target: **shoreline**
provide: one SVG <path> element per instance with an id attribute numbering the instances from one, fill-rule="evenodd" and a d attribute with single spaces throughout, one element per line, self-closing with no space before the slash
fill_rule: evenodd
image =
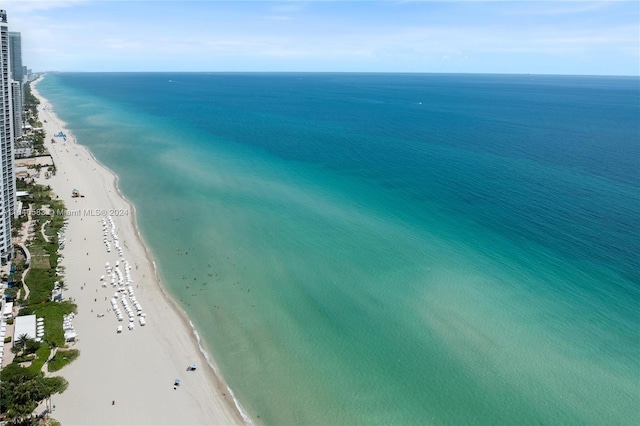
<path id="1" fill-rule="evenodd" d="M 128 237 L 131 246 L 131 236 L 134 241 L 133 246 L 142 251 L 142 256 L 134 256 L 137 271 L 140 262 L 146 263 L 146 268 L 151 274 L 150 283 L 144 286 L 142 292 L 157 292 L 160 299 L 154 306 L 153 295 L 142 302 L 145 307 L 145 311 L 159 311 L 166 306 L 165 314 L 173 319 L 169 326 L 189 341 L 190 348 L 183 347 L 178 348 L 165 336 L 154 336 L 163 343 L 161 350 L 173 353 L 174 357 L 182 355 L 188 352 L 192 360 L 194 351 L 201 366 L 206 363 L 207 367 L 200 367 L 197 372 L 204 378 L 199 385 L 199 389 L 189 395 L 196 401 L 189 401 L 202 409 L 204 417 L 197 421 L 197 413 L 191 418 L 183 416 L 179 417 L 180 422 L 171 421 L 167 424 L 253 424 L 251 420 L 241 407 L 235 396 L 220 373 L 214 361 L 201 343 L 200 336 L 187 314 L 170 295 L 162 282 L 153 254 L 144 240 L 137 223 L 137 214 L 135 205 L 126 198 L 118 186 L 119 176 L 99 161 L 88 147 L 80 144 L 64 122 L 56 115 L 51 102 L 42 96 L 37 90 L 37 84 L 45 77 L 41 77 L 32 83 L 32 92 L 41 102 L 38 108 L 40 117 L 45 131 L 45 144 L 55 162 L 59 179 L 52 178 L 46 181 L 41 178 L 35 180 L 41 184 L 50 185 L 57 196 L 63 199 L 70 209 L 72 205 L 64 195 L 60 184 L 56 185 L 56 181 L 61 181 L 61 177 L 71 170 L 65 165 L 68 160 L 78 157 L 78 153 L 66 155 L 56 147 L 65 147 L 65 152 L 69 152 L 68 147 L 78 148 L 87 155 L 87 163 L 98 174 L 102 173 L 108 177 L 107 181 L 102 189 L 106 194 L 112 208 L 118 204 L 123 204 L 127 207 L 121 211 L 132 212 L 128 218 L 115 216 L 119 230 L 126 244 Z M 89 359 L 82 349 L 83 343 L 82 336 L 77 346 L 81 351 L 80 357 L 74 363 L 57 373 L 68 379 L 70 384 L 69 389 L 63 394 L 56 396 L 56 400 L 60 401 L 58 411 L 51 414 L 54 418 L 61 420 L 63 424 L 81 424 L 87 421 L 75 411 L 72 416 L 66 417 L 66 409 L 60 414 L 64 401 L 78 379 L 70 373 L 73 368 L 83 364 L 92 363 L 101 360 Z M 167 405 L 148 401 L 147 408 L 153 412 L 146 412 L 140 404 L 136 404 L 136 416 L 142 421 L 134 421 L 126 424 L 143 424 L 150 419 L 152 415 L 166 410 Z M 58 131 L 62 131 L 67 134 L 68 141 L 54 147 L 51 140 Z M 79 312 L 86 311 L 87 307 L 81 298 L 82 294 L 77 294 L 76 300 Z M 114 418 L 110 420 L 101 416 L 99 424 L 122 424 L 120 420 Z M 63 253 L 64 257 L 63 264 L 67 267 L 67 256 L 72 249 L 70 237 L 68 247 Z M 155 386 L 149 386 L 147 400 L 155 396 Z M 135 334 L 148 332 L 151 327 L 146 326 L 130 333 Z M 76 296 L 77 290 L 76 285 L 70 284 L 68 293 Z M 139 389 L 140 382 L 135 375 L 129 379 Z M 65 276 L 66 281 L 70 281 L 72 269 L 68 267 Z M 78 315 L 75 321 L 79 323 L 83 321 L 86 316 Z M 131 232 L 122 232 L 122 219 L 124 219 L 124 228 L 130 228 Z M 214 412 L 212 412 L 212 400 L 218 400 Z M 83 410 L 91 410 L 83 400 Z M 90 187 L 92 197 L 98 188 Z M 112 189 L 116 199 L 109 197 Z M 162 421 L 168 421 L 165 411 Z M 43 114 L 49 115 L 46 124 Z M 66 163 L 60 168 L 60 162 Z M 81 289 L 89 284 L 85 282 Z M 84 391 L 84 396 L 91 393 Z M 154 318 L 150 317 L 150 325 Z M 77 170 L 72 170 L 77 176 Z M 91 398 L 82 398 L 91 401 Z M 52 128 L 55 124 L 58 128 Z M 128 253 L 127 258 L 131 257 Z"/>
<path id="2" fill-rule="evenodd" d="M 73 136 L 73 132 L 65 127 L 66 123 L 63 121 L 52 111 L 62 125 L 62 130 L 73 140 L 76 145 L 84 149 L 91 158 L 97 164 L 113 177 L 114 181 L 114 188 L 118 195 L 130 208 L 132 212 L 131 219 L 131 224 L 135 231 L 137 237 L 146 254 L 147 260 L 151 263 L 155 279 L 159 289 L 163 294 L 167 302 L 171 304 L 185 327 L 189 329 L 193 338 L 193 342 L 199 350 L 213 374 L 215 382 L 231 394 L 233 401 L 233 408 L 238 411 L 245 424 L 249 425 L 254 424 L 252 420 L 244 411 L 232 390 L 226 383 L 215 362 L 202 344 L 199 333 L 186 312 L 181 308 L 173 297 L 168 292 L 164 285 L 159 273 L 155 259 L 149 247 L 141 233 L 137 223 L 137 211 L 134 204 L 126 198 L 119 187 L 119 176 L 114 172 L 98 160 L 88 147 L 77 143 L 77 139 Z M 35 85 L 41 78 L 36 80 L 32 89 L 37 98 L 42 101 L 44 100 L 48 105 L 53 105 L 36 90 Z"/>

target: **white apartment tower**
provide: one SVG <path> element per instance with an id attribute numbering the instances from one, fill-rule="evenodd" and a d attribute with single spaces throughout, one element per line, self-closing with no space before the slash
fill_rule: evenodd
<path id="1" fill-rule="evenodd" d="M 13 93 L 12 81 L 10 74 L 9 35 L 6 12 L 5 10 L 0 10 L 0 257 L 4 262 L 12 257 L 13 249 L 11 230 L 11 221 L 15 204 L 15 171 L 13 149 L 14 144 L 13 115 L 13 105 L 12 101 Z"/>

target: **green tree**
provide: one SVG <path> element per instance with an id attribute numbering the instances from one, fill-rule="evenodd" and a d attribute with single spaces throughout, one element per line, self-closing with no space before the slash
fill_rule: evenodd
<path id="1" fill-rule="evenodd" d="M 34 373 L 16 364 L 10 364 L 4 368 L 0 374 L 2 381 L 0 384 L 0 396 L 1 408 L 6 415 L 6 419 L 11 422 L 18 423 L 31 416 L 34 410 L 40 402 L 48 398 L 55 393 L 61 393 L 67 388 L 68 384 L 64 378 L 60 377 L 45 377 L 42 372 Z"/>
<path id="2" fill-rule="evenodd" d="M 14 345 L 20 348 L 20 351 L 24 351 L 29 341 L 31 340 L 26 333 L 22 334 L 21 334 L 15 342 Z"/>

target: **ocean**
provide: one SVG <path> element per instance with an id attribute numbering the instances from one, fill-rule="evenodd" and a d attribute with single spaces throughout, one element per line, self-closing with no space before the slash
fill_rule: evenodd
<path id="1" fill-rule="evenodd" d="M 636 77 L 607 77 L 520 75 L 244 73 L 51 73 L 37 86 L 81 143 L 118 176 L 121 190 L 136 207 L 140 229 L 155 258 L 163 284 L 185 310 L 239 402 L 255 423 L 272 425 L 445 424 L 639 424 L 640 415 L 640 80 Z"/>

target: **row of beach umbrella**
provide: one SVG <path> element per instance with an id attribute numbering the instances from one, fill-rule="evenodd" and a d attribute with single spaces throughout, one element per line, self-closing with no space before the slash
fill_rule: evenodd
<path id="1" fill-rule="evenodd" d="M 136 299 L 133 287 L 133 281 L 131 275 L 131 265 L 124 259 L 124 255 L 122 247 L 120 247 L 115 223 L 112 217 L 109 215 L 107 219 L 102 219 L 103 233 L 103 240 L 107 247 L 107 251 L 110 252 L 110 243 L 108 237 L 110 231 L 113 244 L 119 253 L 119 258 L 112 267 L 109 262 L 105 262 L 105 274 L 100 277 L 102 287 L 106 287 L 108 279 L 112 287 L 117 288 L 117 292 L 112 297 L 110 302 L 114 313 L 118 321 L 124 321 L 123 309 L 129 320 L 128 329 L 133 331 L 136 314 L 139 318 L 139 322 L 142 327 L 146 324 L 146 314 L 144 314 L 141 304 Z M 123 269 L 120 268 L 122 263 Z"/>

